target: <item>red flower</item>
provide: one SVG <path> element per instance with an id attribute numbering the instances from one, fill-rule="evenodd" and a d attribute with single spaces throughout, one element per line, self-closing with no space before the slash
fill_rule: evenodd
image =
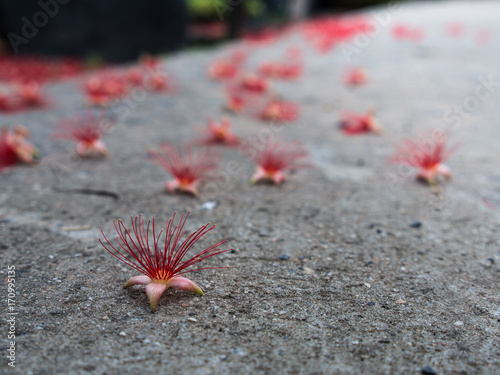
<path id="1" fill-rule="evenodd" d="M 379 134 L 382 132 L 382 128 L 377 124 L 375 120 L 373 111 L 368 111 L 366 115 L 362 115 L 354 113 L 344 113 L 340 122 L 340 128 L 347 134 L 351 135 L 355 135 L 369 132 L 373 132 Z"/>
<path id="2" fill-rule="evenodd" d="M 39 84 L 33 81 L 31 82 L 15 84 L 5 93 L 0 93 L 0 111 L 7 112 L 13 112 L 22 110 L 31 107 L 39 107 L 48 103 L 43 96 Z"/>
<path id="3" fill-rule="evenodd" d="M 243 40 L 249 44 L 255 46 L 259 46 L 268 45 L 273 43 L 281 37 L 284 36 L 287 30 L 286 29 L 282 30 L 270 28 L 266 28 L 257 32 L 251 32 L 247 33 L 243 36 Z"/>
<path id="4" fill-rule="evenodd" d="M 269 84 L 267 79 L 258 76 L 253 74 L 247 74 L 243 76 L 239 84 L 241 89 L 246 90 L 257 93 L 266 93 L 269 89 Z"/>
<path id="5" fill-rule="evenodd" d="M 147 90 L 154 91 L 170 92 L 174 91 L 174 85 L 160 70 L 160 61 L 155 58 L 150 57 L 146 58 L 141 58 L 141 64 L 143 65 L 130 68 L 125 74 L 124 80 L 131 86 L 139 87 L 143 87 Z"/>
<path id="6" fill-rule="evenodd" d="M 6 128 L 0 129 L 0 171 L 4 170 L 17 163 L 33 164 L 36 162 L 40 152 L 29 142 L 25 139 L 29 136 L 29 131 L 18 125 L 11 132 Z"/>
<path id="7" fill-rule="evenodd" d="M 200 183 L 208 178 L 208 174 L 217 169 L 218 159 L 217 155 L 207 150 L 201 151 L 194 153 L 192 149 L 187 145 L 183 150 L 181 147 L 175 148 L 170 143 L 164 143 L 159 145 L 162 151 L 152 151 L 148 153 L 153 159 L 153 161 L 162 167 L 171 174 L 174 180 L 169 181 L 165 184 L 166 188 L 170 193 L 181 192 L 194 195 L 198 195 L 198 187 Z"/>
<path id="8" fill-rule="evenodd" d="M 114 247 L 101 230 L 106 246 L 100 238 L 100 243 L 108 252 L 127 265 L 144 275 L 130 278 L 124 286 L 125 289 L 135 285 L 146 285 L 146 291 L 152 312 L 155 312 L 157 305 L 162 294 L 170 287 L 203 295 L 201 288 L 192 281 L 181 275 L 191 272 L 206 269 L 216 269 L 228 267 L 208 267 L 185 270 L 189 267 L 211 257 L 231 250 L 232 249 L 221 250 L 220 247 L 228 241 L 223 240 L 205 249 L 188 259 L 184 259 L 187 253 L 195 244 L 199 240 L 210 231 L 215 228 L 208 223 L 189 235 L 181 243 L 181 239 L 185 234 L 184 226 L 189 215 L 189 211 L 185 216 L 181 215 L 178 225 L 174 226 L 175 213 L 166 223 L 164 240 L 160 241 L 163 230 L 157 236 L 155 228 L 155 217 L 152 221 L 152 238 L 149 237 L 150 221 L 145 227 L 145 221 L 141 215 L 131 218 L 132 229 L 127 229 L 121 220 L 113 223 L 118 235 L 116 239 L 119 246 Z M 152 239 L 153 245 L 149 246 Z"/>
<path id="9" fill-rule="evenodd" d="M 22 109 L 23 108 L 23 104 L 19 97 L 10 93 L 4 93 L 0 92 L 0 111 L 5 112 L 14 112 Z"/>
<path id="10" fill-rule="evenodd" d="M 234 112 L 240 112 L 249 107 L 252 108 L 258 108 L 260 103 L 262 103 L 264 96 L 269 89 L 269 84 L 266 79 L 253 74 L 248 74 L 230 83 L 225 87 L 228 95 L 228 101 L 226 104 L 226 108 Z"/>
<path id="11" fill-rule="evenodd" d="M 451 172 L 449 168 L 442 163 L 449 157 L 449 156 L 456 147 L 452 149 L 448 149 L 448 135 L 439 131 L 433 131 L 428 135 L 415 140 L 406 139 L 400 146 L 397 146 L 397 154 L 388 160 L 391 162 L 419 168 L 417 175 L 417 179 L 433 184 L 437 183 L 439 176 L 443 176 L 446 179 L 451 178 Z"/>
<path id="12" fill-rule="evenodd" d="M 423 37 L 423 33 L 422 29 L 418 28 L 417 27 L 413 28 L 400 24 L 401 25 L 396 25 L 393 29 L 393 35 L 395 39 L 405 39 L 417 42 L 421 41 Z"/>
<path id="13" fill-rule="evenodd" d="M 283 100 L 271 99 L 266 105 L 260 114 L 260 118 L 265 121 L 287 122 L 291 121 L 295 121 L 299 116 L 299 112 L 298 105 L 292 102 Z"/>
<path id="14" fill-rule="evenodd" d="M 457 22 L 451 22 L 453 23 L 449 23 L 446 27 L 446 33 L 450 36 L 454 37 L 458 37 L 464 34 L 465 30 L 465 26 L 461 23 Z"/>
<path id="15" fill-rule="evenodd" d="M 85 86 L 86 93 L 92 105 L 105 106 L 109 104 L 113 101 L 124 97 L 128 92 L 127 78 L 117 74 L 111 74 L 106 73 L 93 76 L 88 79 Z"/>
<path id="16" fill-rule="evenodd" d="M 19 85 L 17 89 L 17 94 L 23 107 L 37 107 L 45 105 L 47 101 L 43 97 L 39 83 L 33 82 L 30 82 Z"/>
<path id="17" fill-rule="evenodd" d="M 162 74 L 158 71 L 154 71 L 156 72 L 151 71 L 150 74 L 146 74 L 144 82 L 144 87 L 149 90 L 160 92 L 164 92 L 173 93 L 176 89 L 173 82 L 165 75 Z"/>
<path id="18" fill-rule="evenodd" d="M 301 76 L 303 71 L 303 64 L 301 60 L 301 53 L 300 49 L 292 47 L 288 49 L 287 53 L 286 60 L 282 62 L 265 62 L 261 64 L 258 70 L 259 74 L 267 77 L 285 80 L 295 79 Z"/>
<path id="19" fill-rule="evenodd" d="M 352 86 L 356 86 L 361 85 L 366 83 L 368 79 L 368 75 L 366 70 L 361 68 L 353 68 L 348 71 L 346 75 L 345 80 L 346 85 Z"/>
<path id="20" fill-rule="evenodd" d="M 301 26 L 304 35 L 311 44 L 321 52 L 327 52 L 340 43 L 349 40 L 358 34 L 367 30 L 370 24 L 365 18 L 359 17 L 337 17 L 333 16 L 304 22 Z"/>
<path id="21" fill-rule="evenodd" d="M 245 103 L 244 96 L 241 92 L 228 90 L 228 99 L 226 105 L 227 110 L 231 111 L 232 112 L 238 113 L 243 111 L 245 107 Z"/>
<path id="22" fill-rule="evenodd" d="M 200 140 L 199 144 L 204 145 L 220 145 L 235 146 L 241 143 L 239 139 L 230 129 L 231 125 L 230 121 L 226 117 L 218 124 L 212 120 L 208 120 L 208 128 L 206 137 L 204 139 Z"/>
<path id="23" fill-rule="evenodd" d="M 266 142 L 262 151 L 258 151 L 250 144 L 244 146 L 242 151 L 248 150 L 248 147 L 252 147 L 254 152 L 249 154 L 249 158 L 257 165 L 255 172 L 250 181 L 251 184 L 261 181 L 267 181 L 275 184 L 279 184 L 285 181 L 286 177 L 286 171 L 302 168 L 307 168 L 311 166 L 308 160 L 309 154 L 304 150 L 299 141 L 295 141 L 288 143 L 268 139 Z"/>
<path id="24" fill-rule="evenodd" d="M 302 75 L 303 67 L 301 63 L 297 62 L 266 62 L 261 64 L 258 70 L 259 73 L 267 77 L 285 80 L 292 79 L 296 79 Z"/>
<path id="25" fill-rule="evenodd" d="M 111 121 L 105 117 L 97 117 L 89 113 L 84 115 L 78 116 L 74 118 L 61 121 L 58 125 L 58 130 L 53 134 L 52 138 L 71 140 L 77 142 L 76 146 L 76 150 L 79 156 L 84 157 L 95 155 L 106 156 L 108 152 L 103 140 L 104 133 L 111 124 Z"/>
<path id="26" fill-rule="evenodd" d="M 131 67 L 126 73 L 126 78 L 127 82 L 134 86 L 141 86 L 143 85 L 144 75 L 143 77 L 144 74 L 143 70 L 139 67 Z"/>
<path id="27" fill-rule="evenodd" d="M 246 58 L 246 54 L 241 51 L 234 51 L 229 57 L 215 61 L 208 66 L 207 72 L 210 78 L 218 80 L 231 79 L 236 77 L 240 70 L 241 66 L 244 62 Z"/>

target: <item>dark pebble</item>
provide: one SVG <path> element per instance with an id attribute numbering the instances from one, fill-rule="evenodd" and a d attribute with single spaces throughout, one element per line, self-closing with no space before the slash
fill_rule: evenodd
<path id="1" fill-rule="evenodd" d="M 236 251 L 237 250 L 234 249 L 230 250 L 230 253 L 236 253 Z"/>
<path id="2" fill-rule="evenodd" d="M 368 306 L 374 306 L 375 304 L 375 302 L 368 302 Z"/>
<path id="3" fill-rule="evenodd" d="M 375 263 L 373 261 L 369 261 L 367 262 L 366 262 L 364 266 L 367 267 L 371 266 Z"/>
<path id="4" fill-rule="evenodd" d="M 422 226 L 422 222 L 420 221 L 415 221 L 411 223 L 410 226 L 412 228 L 420 228 Z"/>
<path id="5" fill-rule="evenodd" d="M 493 258 L 489 258 L 487 259 L 493 266 L 495 263 L 495 259 Z"/>
<path id="6" fill-rule="evenodd" d="M 392 342 L 389 340 L 379 340 L 378 342 L 382 344 L 389 344 Z"/>
<path id="7" fill-rule="evenodd" d="M 437 372 L 433 370 L 430 366 L 425 366 L 427 367 L 424 367 L 421 371 L 422 374 L 427 375 L 437 375 Z"/>
<path id="8" fill-rule="evenodd" d="M 362 159 L 358 159 L 357 161 L 357 165 L 360 166 L 360 167 L 365 166 L 365 161 Z"/>
<path id="9" fill-rule="evenodd" d="M 286 260 L 290 259 L 290 256 L 286 254 L 284 254 L 280 256 L 279 259 L 280 260 Z"/>
<path id="10" fill-rule="evenodd" d="M 382 232 L 382 230 L 380 229 L 378 229 L 376 230 L 377 234 L 381 234 Z"/>
<path id="11" fill-rule="evenodd" d="M 195 316 L 197 314 L 193 312 L 191 312 L 187 315 L 191 316 Z"/>

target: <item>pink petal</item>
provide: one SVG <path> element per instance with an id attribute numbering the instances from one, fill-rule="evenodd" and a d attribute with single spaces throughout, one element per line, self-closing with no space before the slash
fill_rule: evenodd
<path id="1" fill-rule="evenodd" d="M 272 177 L 272 181 L 276 184 L 278 184 L 278 185 L 285 181 L 286 177 L 286 176 L 282 171 L 278 171 L 274 173 Z"/>
<path id="2" fill-rule="evenodd" d="M 149 277 L 140 275 L 142 276 L 137 276 L 130 278 L 124 286 L 124 288 L 128 288 L 135 285 L 148 285 L 151 281 L 151 279 Z"/>
<path id="3" fill-rule="evenodd" d="M 268 179 L 267 178 L 267 174 L 265 170 L 261 167 L 259 165 L 256 169 L 255 173 L 253 175 L 250 180 L 250 184 L 253 184 L 262 180 Z"/>
<path id="4" fill-rule="evenodd" d="M 438 173 L 439 173 L 445 177 L 446 179 L 450 179 L 452 175 L 451 174 L 451 170 L 447 166 L 443 164 L 439 164 L 439 165 L 437 168 Z"/>
<path id="5" fill-rule="evenodd" d="M 167 285 L 163 283 L 159 283 L 151 282 L 146 287 L 146 293 L 149 299 L 152 312 L 155 312 L 158 302 L 161 296 L 167 288 Z"/>
<path id="6" fill-rule="evenodd" d="M 172 180 L 167 182 L 166 181 L 165 187 L 168 192 L 173 193 L 178 189 L 179 185 L 179 181 L 177 180 Z"/>
<path id="7" fill-rule="evenodd" d="M 170 287 L 171 287 L 182 290 L 196 293 L 203 296 L 203 292 L 199 286 L 189 279 L 186 278 L 181 276 L 177 276 L 172 278 L 168 281 L 169 288 Z"/>

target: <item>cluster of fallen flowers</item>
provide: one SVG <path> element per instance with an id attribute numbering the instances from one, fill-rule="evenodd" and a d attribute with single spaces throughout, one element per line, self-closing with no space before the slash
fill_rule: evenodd
<path id="1" fill-rule="evenodd" d="M 215 80 L 221 81 L 224 85 L 227 96 L 226 109 L 234 113 L 247 113 L 254 117 L 264 121 L 283 122 L 295 121 L 299 116 L 298 104 L 283 99 L 272 90 L 271 80 L 293 80 L 298 78 L 302 75 L 303 63 L 300 49 L 291 48 L 287 51 L 284 61 L 264 61 L 255 72 L 247 72 L 243 70 L 247 54 L 241 50 L 235 51 L 225 58 L 217 60 L 210 64 L 207 70 L 209 77 Z"/>
<path id="2" fill-rule="evenodd" d="M 201 238 L 215 227 L 208 224 L 187 236 L 184 228 L 189 212 L 175 224 L 175 215 L 166 222 L 164 236 L 155 229 L 155 218 L 148 222 L 140 216 L 131 219 L 130 229 L 122 221 L 113 222 L 117 233 L 116 246 L 102 233 L 104 240 L 99 241 L 105 249 L 122 262 L 141 273 L 125 282 L 124 289 L 136 285 L 145 285 L 151 308 L 154 312 L 163 293 L 170 287 L 203 295 L 201 288 L 183 275 L 193 271 L 226 267 L 189 268 L 204 260 L 230 250 L 221 248 L 227 241 L 220 241 L 188 258 L 187 254 Z M 286 142 L 269 137 L 260 148 L 253 147 L 249 140 L 244 141 L 232 132 L 230 119 L 223 119 L 219 122 L 209 119 L 204 137 L 184 145 L 173 145 L 167 142 L 159 144 L 158 149 L 149 151 L 148 157 L 171 175 L 172 180 L 165 182 L 165 188 L 170 193 L 185 193 L 197 196 L 203 183 L 217 171 L 220 155 L 213 146 L 236 148 L 255 164 L 255 170 L 250 179 L 251 184 L 262 182 L 279 185 L 286 181 L 288 171 L 312 167 L 309 155 L 299 141 Z M 303 76 L 304 64 L 300 50 L 293 48 L 287 51 L 282 61 L 264 61 L 255 72 L 244 72 L 247 53 L 236 51 L 208 66 L 208 76 L 223 83 L 228 95 L 227 108 L 234 113 L 248 112 L 263 121 L 286 122 L 297 120 L 299 114 L 298 106 L 277 96 L 271 89 L 271 80 L 294 80 Z M 107 71 L 90 77 L 85 84 L 85 91 L 91 105 L 107 106 L 129 94 L 134 87 L 146 87 L 153 91 L 170 91 L 173 85 L 160 71 L 159 60 L 145 59 L 140 66 L 123 71 Z M 420 138 L 404 141 L 397 149 L 397 153 L 388 161 L 418 168 L 417 179 L 433 184 L 451 177 L 450 169 L 443 164 L 453 150 L 448 147 L 448 134 L 433 132 Z M 103 138 L 111 122 L 104 116 L 84 115 L 60 121 L 52 138 L 75 141 L 76 152 L 80 157 L 107 156 L 108 151 Z M 40 152 L 27 140 L 29 133 L 20 127 L 16 127 L 11 131 L 5 127 L 0 134 L 0 171 L 18 163 L 34 164 Z M 318 25 L 310 24 L 303 26 L 306 34 L 321 51 L 330 49 L 339 42 L 366 28 L 361 20 L 346 23 L 322 20 Z M 373 110 L 364 114 L 346 112 L 341 117 L 340 128 L 347 136 L 369 133 L 381 133 L 382 128 L 376 122 Z M 351 68 L 345 76 L 345 84 L 354 87 L 367 84 L 368 73 L 362 68 Z M 261 45 L 275 39 L 275 34 L 253 42 Z M 31 97 L 40 99 L 32 89 Z"/>
<path id="3" fill-rule="evenodd" d="M 44 107 L 50 103 L 43 91 L 43 85 L 48 81 L 59 80 L 72 77 L 82 72 L 84 69 L 81 63 L 76 60 L 69 59 L 59 60 L 47 60 L 38 58 L 26 57 L 21 57 L 6 55 L 0 55 L 0 113 L 11 113 L 21 111 L 28 109 Z"/>
<path id="4" fill-rule="evenodd" d="M 250 139 L 242 143 L 239 138 L 231 132 L 229 120 L 225 119 L 219 124 L 213 121 L 209 121 L 206 137 L 195 142 L 207 148 L 195 150 L 191 145 L 174 146 L 169 143 L 161 143 L 158 150 L 150 151 L 149 155 L 152 161 L 158 164 L 170 174 L 173 179 L 165 183 L 166 190 L 171 193 L 179 192 L 198 196 L 200 184 L 216 175 L 220 157 L 219 153 L 209 148 L 209 146 L 222 146 L 237 147 L 241 152 L 257 166 L 255 172 L 249 183 L 266 182 L 278 185 L 284 182 L 287 176 L 286 172 L 312 166 L 309 160 L 309 155 L 298 141 L 286 142 L 269 137 L 261 147 L 254 147 Z"/>
<path id="5" fill-rule="evenodd" d="M 49 103 L 42 92 L 41 86 L 39 83 L 32 81 L 33 82 L 21 83 L 12 83 L 0 85 L 0 112 L 18 112 L 26 109 L 44 107 Z"/>
<path id="6" fill-rule="evenodd" d="M 135 88 L 143 88 L 150 92 L 173 92 L 175 89 L 171 77 L 170 79 L 160 70 L 160 61 L 153 57 L 147 56 L 142 58 L 139 66 L 132 67 L 125 71 L 111 70 L 105 70 L 99 73 L 93 75 L 86 81 L 84 89 L 90 105 L 105 107 L 126 96 Z"/>

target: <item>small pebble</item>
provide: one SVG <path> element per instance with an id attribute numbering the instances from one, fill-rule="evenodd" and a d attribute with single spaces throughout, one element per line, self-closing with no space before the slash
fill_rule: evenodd
<path id="1" fill-rule="evenodd" d="M 493 258 L 487 258 L 487 259 L 493 266 L 495 263 L 495 259 Z"/>
<path id="2" fill-rule="evenodd" d="M 197 322 L 197 319 L 190 317 L 192 318 L 188 318 L 187 320 L 193 322 Z"/>
<path id="3" fill-rule="evenodd" d="M 374 306 L 375 304 L 375 302 L 368 302 L 368 306 Z"/>
<path id="4" fill-rule="evenodd" d="M 398 304 L 406 304 L 406 301 L 402 299 L 399 299 L 395 302 Z"/>
<path id="5" fill-rule="evenodd" d="M 190 306 L 189 305 L 188 303 L 187 303 L 182 303 L 181 306 L 185 308 Z"/>
<path id="6" fill-rule="evenodd" d="M 212 210 L 218 206 L 218 202 L 216 201 L 209 201 L 200 205 L 199 208 L 202 210 Z"/>
<path id="7" fill-rule="evenodd" d="M 456 326 L 460 326 L 464 325 L 464 322 L 462 321 L 457 321 L 453 324 Z"/>
<path id="8" fill-rule="evenodd" d="M 422 222 L 420 221 L 413 221 L 410 225 L 411 228 L 418 228 L 422 227 Z"/>
<path id="9" fill-rule="evenodd" d="M 427 366 L 423 368 L 422 367 L 421 373 L 425 375 L 437 375 L 437 372 L 430 367 L 431 366 Z"/>
<path id="10" fill-rule="evenodd" d="M 121 336 L 126 336 L 127 334 L 123 331 L 122 331 L 118 334 Z"/>
<path id="11" fill-rule="evenodd" d="M 107 320 L 110 318 L 106 315 L 102 317 L 102 320 Z"/>
<path id="12" fill-rule="evenodd" d="M 286 260 L 290 259 L 290 256 L 286 254 L 284 254 L 280 256 L 279 259 L 280 260 Z"/>

